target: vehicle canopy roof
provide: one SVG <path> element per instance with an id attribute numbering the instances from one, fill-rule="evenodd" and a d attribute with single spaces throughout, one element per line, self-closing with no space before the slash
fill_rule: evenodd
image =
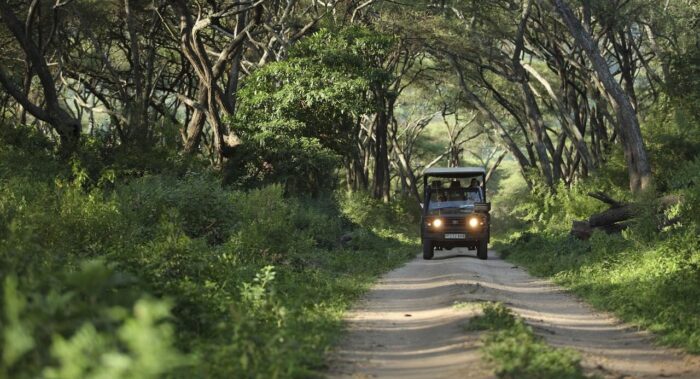
<path id="1" fill-rule="evenodd" d="M 465 178 L 482 176 L 486 175 L 486 170 L 482 167 L 431 167 L 424 171 L 424 175 L 426 178 L 430 176 L 431 177 L 458 178 Z"/>

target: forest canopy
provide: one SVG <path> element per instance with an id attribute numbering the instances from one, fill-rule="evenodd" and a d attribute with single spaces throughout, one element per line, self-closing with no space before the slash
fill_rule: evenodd
<path id="1" fill-rule="evenodd" d="M 419 170 L 441 156 L 413 158 L 413 146 L 425 127 L 438 116 L 455 123 L 449 130 L 450 147 L 442 157 L 457 157 L 473 133 L 481 130 L 493 149 L 516 161 L 526 178 L 540 177 L 552 188 L 584 178 L 621 152 L 633 192 L 652 183 L 652 172 L 672 158 L 690 159 L 697 142 L 697 40 L 698 4 L 693 1 L 658 2 L 650 1 L 416 1 L 408 4 L 380 1 L 108 1 L 1 1 L 3 62 L 0 72 L 2 119 L 5 129 L 26 127 L 49 138 L 53 152 L 67 160 L 90 149 L 112 160 L 140 154 L 159 154 L 225 171 L 232 182 L 249 185 L 279 180 L 307 191 L 295 178 L 308 174 L 311 187 L 324 186 L 320 179 L 342 167 L 348 189 L 368 189 L 378 198 L 389 199 L 392 185 L 416 197 Z M 404 100 L 412 96 L 427 99 L 422 110 L 411 119 L 402 118 Z M 657 140 L 675 145 L 656 151 Z"/>

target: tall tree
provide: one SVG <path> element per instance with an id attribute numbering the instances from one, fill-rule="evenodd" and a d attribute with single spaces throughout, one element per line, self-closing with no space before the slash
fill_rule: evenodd
<path id="1" fill-rule="evenodd" d="M 592 64 L 598 78 L 612 100 L 612 104 L 615 111 L 622 144 L 628 168 L 630 190 L 637 191 L 648 188 L 652 182 L 651 168 L 642 136 L 640 127 L 636 112 L 629 98 L 625 93 L 618 82 L 613 76 L 607 63 L 600 53 L 597 45 L 590 34 L 584 27 L 568 5 L 562 0 L 551 0 L 554 7 L 564 22 L 573 38 L 586 54 Z"/>
<path id="2" fill-rule="evenodd" d="M 5 0 L 0 0 L 0 15 L 4 23 L 23 51 L 30 66 L 29 72 L 37 75 L 42 89 L 43 98 L 30 100 L 28 88 L 20 89 L 9 74 L 0 66 L 0 83 L 7 92 L 28 112 L 34 117 L 51 125 L 60 138 L 60 148 L 62 157 L 68 157 L 77 149 L 81 134 L 81 123 L 67 112 L 62 106 L 54 75 L 50 71 L 42 49 L 34 39 L 31 28 L 24 25 L 31 26 L 34 21 L 39 1 L 35 0 L 31 3 L 28 11 L 26 24 L 22 23 L 15 14 L 11 5 Z M 29 79 L 25 81 L 25 86 L 30 86 L 32 82 L 30 74 Z"/>

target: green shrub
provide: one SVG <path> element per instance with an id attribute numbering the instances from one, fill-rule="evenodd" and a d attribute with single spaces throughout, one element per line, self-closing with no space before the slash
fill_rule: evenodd
<path id="1" fill-rule="evenodd" d="M 387 221 L 380 234 L 346 218 L 335 198 L 292 198 L 279 184 L 245 192 L 225 189 L 217 178 L 208 174 L 183 176 L 151 175 L 110 181 L 99 186 L 79 160 L 68 173 L 49 178 L 16 169 L 3 170 L 8 161 L 0 161 L 0 181 L 0 278 L 11 278 L 0 301 L 0 343 L 4 356 L 0 376 L 17 378 L 66 377 L 280 378 L 316 376 L 323 363 L 323 356 L 340 331 L 343 311 L 378 275 L 412 257 L 416 248 L 414 235 L 398 234 L 410 217 L 398 215 L 406 205 L 385 205 L 372 216 Z M 342 245 L 340 235 L 362 236 Z"/>
<path id="2" fill-rule="evenodd" d="M 420 210 L 414 200 L 401 198 L 397 199 L 393 202 L 388 204 L 376 199 L 372 198 L 369 194 L 360 192 L 345 192 L 337 195 L 344 216 L 348 218 L 353 223 L 367 227 L 375 231 L 387 230 L 395 230 L 407 226 L 411 229 L 402 230 L 408 234 L 410 234 L 419 228 Z"/>
<path id="3" fill-rule="evenodd" d="M 1 302 L 4 314 L 0 316 L 3 331 L 1 335 L 3 354 L 0 370 L 3 377 L 24 378 L 44 377 L 51 378 L 157 378 L 193 361 L 175 348 L 174 328 L 168 321 L 170 315 L 168 302 L 150 299 L 141 293 L 128 275 L 113 270 L 102 261 L 85 261 L 77 272 L 63 272 L 61 280 L 55 280 L 51 288 L 24 288 L 14 275 L 5 277 Z"/>
<path id="4" fill-rule="evenodd" d="M 205 175 L 188 175 L 181 179 L 165 176 L 146 176 L 135 180 L 124 186 L 120 186 L 115 192 L 121 206 L 120 211 L 135 224 L 144 225 L 140 232 L 146 233 L 142 238 L 149 237 L 164 214 L 175 215 L 186 234 L 193 238 L 204 238 L 211 243 L 222 243 L 228 238 L 236 219 L 236 210 L 231 193 L 222 190 L 219 182 L 212 177 Z"/>
<path id="5" fill-rule="evenodd" d="M 291 256 L 305 252 L 313 249 L 313 240 L 309 229 L 301 230 L 295 226 L 295 216 L 300 214 L 299 205 L 296 201 L 284 198 L 282 185 L 273 185 L 261 189 L 253 190 L 247 193 L 241 193 L 236 197 L 235 202 L 239 217 L 239 221 L 236 227 L 237 231 L 232 237 L 230 247 L 247 260 L 278 263 L 283 262 Z"/>
<path id="6" fill-rule="evenodd" d="M 518 318 L 506 307 L 501 303 L 485 303 L 482 308 L 483 314 L 473 318 L 467 326 L 467 330 L 485 330 L 489 331 L 483 339 L 484 343 L 482 349 L 488 360 L 496 366 L 496 374 L 499 378 L 512 379 L 585 379 L 578 354 L 569 349 L 556 349 L 549 346 L 539 337 L 534 334 L 532 330 L 523 320 Z"/>

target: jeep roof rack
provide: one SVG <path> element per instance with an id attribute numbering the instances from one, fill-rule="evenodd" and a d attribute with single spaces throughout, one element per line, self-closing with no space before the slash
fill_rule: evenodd
<path id="1" fill-rule="evenodd" d="M 482 176 L 486 174 L 486 170 L 482 167 L 431 167 L 424 171 L 424 176 L 438 177 L 459 178 Z"/>

